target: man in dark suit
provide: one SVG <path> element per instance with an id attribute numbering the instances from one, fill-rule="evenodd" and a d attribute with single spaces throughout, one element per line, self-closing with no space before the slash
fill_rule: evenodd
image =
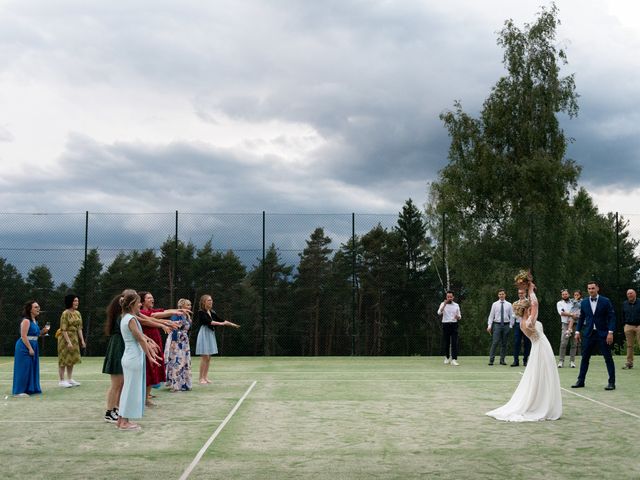
<path id="1" fill-rule="evenodd" d="M 605 390 L 615 390 L 615 371 L 613 358 L 611 352 L 611 347 L 616 324 L 616 319 L 613 306 L 609 299 L 599 294 L 599 285 L 593 280 L 587 286 L 589 297 L 584 299 L 581 304 L 581 313 L 575 335 L 576 341 L 579 342 L 582 336 L 582 356 L 579 375 L 577 381 L 571 388 L 580 388 L 585 386 L 585 379 L 591 356 L 595 351 L 597 345 L 601 352 L 604 357 L 609 377 Z"/>

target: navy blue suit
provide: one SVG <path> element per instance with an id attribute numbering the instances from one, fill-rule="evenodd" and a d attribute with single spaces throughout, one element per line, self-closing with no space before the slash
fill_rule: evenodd
<path id="1" fill-rule="evenodd" d="M 616 325 L 616 318 L 612 303 L 609 299 L 601 295 L 598 295 L 595 312 L 592 311 L 591 303 L 592 301 L 590 297 L 583 299 L 581 303 L 581 315 L 577 327 L 582 337 L 582 356 L 579 375 L 578 382 L 584 383 L 589 364 L 590 358 L 598 345 L 605 360 L 609 377 L 609 383 L 615 386 L 615 371 L 611 348 L 606 342 L 606 338 L 609 332 L 614 332 Z"/>

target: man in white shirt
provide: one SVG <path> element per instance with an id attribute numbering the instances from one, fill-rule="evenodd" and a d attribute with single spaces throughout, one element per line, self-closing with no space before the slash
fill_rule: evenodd
<path id="1" fill-rule="evenodd" d="M 445 300 L 441 303 L 437 313 L 442 317 L 442 353 L 445 357 L 444 364 L 450 364 L 457 367 L 459 364 L 457 360 L 458 354 L 458 322 L 461 318 L 461 313 L 459 305 L 454 300 L 454 295 L 452 291 L 447 291 Z"/>
<path id="2" fill-rule="evenodd" d="M 487 332 L 492 335 L 492 342 L 490 352 L 489 365 L 492 366 L 494 364 L 495 352 L 498 343 L 500 343 L 500 365 L 507 365 L 505 360 L 507 345 L 507 339 L 510 328 L 510 322 L 513 315 L 513 311 L 511 303 L 506 300 L 506 293 L 503 288 L 498 291 L 498 300 L 492 304 L 491 312 L 488 318 L 488 323 Z"/>
<path id="3" fill-rule="evenodd" d="M 570 299 L 570 295 L 568 289 L 563 289 L 561 292 L 561 299 L 557 303 L 557 311 L 560 317 L 562 327 L 559 354 L 559 359 L 558 368 L 563 368 L 567 345 L 569 342 L 570 350 L 570 364 L 571 368 L 576 368 L 575 360 L 577 347 L 576 341 L 572 332 L 569 331 L 569 323 L 571 319 L 575 319 L 579 318 L 574 313 L 574 302 Z"/>

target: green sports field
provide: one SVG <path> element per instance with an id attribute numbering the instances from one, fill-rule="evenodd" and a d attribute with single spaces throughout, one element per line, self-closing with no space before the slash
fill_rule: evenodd
<path id="1" fill-rule="evenodd" d="M 577 374 L 577 369 L 560 369 L 564 414 L 559 421 L 515 424 L 498 422 L 483 414 L 507 401 L 518 382 L 522 368 L 487 366 L 485 357 L 462 357 L 460 367 L 444 366 L 440 357 L 213 358 L 210 377 L 215 383 L 180 394 L 156 389 L 158 408 L 146 409 L 141 432 L 119 431 L 103 421 L 108 376 L 101 373 L 102 358 L 84 358 L 73 377 L 83 384 L 70 390 L 57 387 L 57 358 L 41 358 L 42 396 L 11 398 L 12 358 L 0 358 L 0 454 L 2 478 L 123 479 L 299 479 L 441 478 L 446 479 L 640 479 L 640 369 L 622 371 L 623 359 L 616 357 L 618 390 L 606 393 L 606 371 L 601 357 L 593 357 L 585 388 L 575 392 L 569 388 Z M 198 358 L 193 365 L 197 378 Z"/>

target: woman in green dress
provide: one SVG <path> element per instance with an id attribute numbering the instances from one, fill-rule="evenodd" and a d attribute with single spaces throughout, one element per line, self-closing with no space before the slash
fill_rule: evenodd
<path id="1" fill-rule="evenodd" d="M 80 347 L 86 348 L 85 342 L 82 329 L 82 317 L 78 310 L 79 300 L 77 296 L 73 294 L 65 295 L 64 301 L 66 308 L 61 316 L 60 323 L 60 327 L 56 335 L 58 343 L 59 386 L 66 388 L 80 385 L 80 382 L 75 381 L 72 376 L 74 365 L 81 362 L 80 355 Z M 64 377 L 65 369 L 67 373 L 67 381 Z"/>

